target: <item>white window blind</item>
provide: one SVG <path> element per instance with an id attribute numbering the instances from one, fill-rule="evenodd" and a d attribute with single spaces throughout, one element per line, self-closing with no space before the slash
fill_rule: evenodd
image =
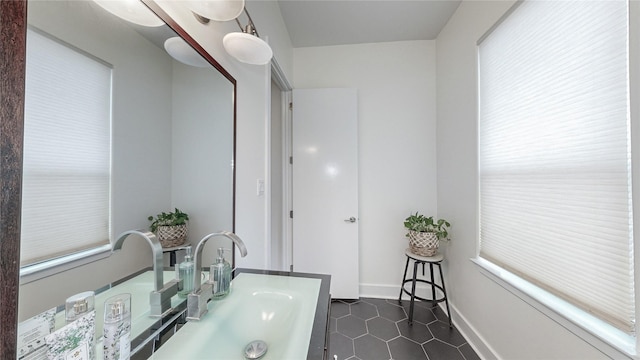
<path id="1" fill-rule="evenodd" d="M 628 333 L 634 330 L 634 300 L 629 122 L 628 30 L 628 3 L 624 1 L 524 1 L 479 43 L 479 66 L 480 118 L 479 131 L 480 173 L 480 256 L 512 272 Z"/>
<path id="2" fill-rule="evenodd" d="M 25 266 L 110 243 L 110 179 L 111 103 L 111 67 L 93 57 L 33 29 L 29 29 L 27 35 L 26 91 L 25 108 L 21 244 L 21 265 Z"/>

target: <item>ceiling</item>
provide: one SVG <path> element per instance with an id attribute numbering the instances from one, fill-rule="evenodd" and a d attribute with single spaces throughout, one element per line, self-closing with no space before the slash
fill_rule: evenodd
<path id="1" fill-rule="evenodd" d="M 434 40 L 460 4 L 461 0 L 278 0 L 280 9 L 294 48 L 365 43 L 417 40 Z"/>

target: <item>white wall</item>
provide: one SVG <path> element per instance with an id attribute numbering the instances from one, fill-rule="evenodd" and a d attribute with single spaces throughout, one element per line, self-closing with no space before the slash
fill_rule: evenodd
<path id="1" fill-rule="evenodd" d="M 406 41 L 397 42 L 294 49 L 293 88 L 324 88 L 349 87 L 358 89 L 359 184 L 360 296 L 397 297 L 405 261 L 404 251 L 408 244 L 403 226 L 404 219 L 412 212 L 418 211 L 430 215 L 436 215 L 436 154 L 435 131 L 436 127 L 435 90 L 435 41 Z"/>
<path id="2" fill-rule="evenodd" d="M 251 15 L 258 30 L 260 36 L 268 42 L 274 51 L 274 57 L 278 63 L 286 78 L 291 82 L 293 77 L 293 50 L 289 35 L 281 15 L 279 6 L 274 0 L 254 0 L 247 2 L 247 7 Z"/>
<path id="3" fill-rule="evenodd" d="M 212 67 L 201 68 L 190 66 L 174 61 L 173 65 L 172 148 L 172 208 L 176 207 L 189 213 L 189 242 L 195 247 L 202 238 L 210 233 L 232 229 L 233 210 L 233 183 L 232 168 L 233 134 L 233 84 Z M 231 240 L 219 236 L 208 241 L 202 255 L 203 265 L 207 267 L 213 263 L 217 256 L 217 248 L 231 249 Z M 227 259 L 230 259 L 230 253 L 226 253 Z"/>
<path id="4" fill-rule="evenodd" d="M 467 336 L 484 358 L 519 359 L 598 359 L 607 357 L 590 345 L 480 273 L 479 268 L 468 259 L 476 256 L 478 235 L 477 172 L 477 73 L 476 42 L 513 3 L 506 1 L 464 1 L 437 38 L 437 99 L 438 209 L 439 215 L 450 219 L 453 225 L 451 233 L 452 241 L 447 253 L 446 268 L 447 286 L 456 324 Z"/>

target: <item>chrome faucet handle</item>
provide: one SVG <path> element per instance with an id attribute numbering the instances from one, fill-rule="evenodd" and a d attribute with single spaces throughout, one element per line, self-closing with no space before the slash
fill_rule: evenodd
<path id="1" fill-rule="evenodd" d="M 162 247 L 156 236 L 152 232 L 140 230 L 130 230 L 119 235 L 113 246 L 112 252 L 121 250 L 125 239 L 132 235 L 137 235 L 143 238 L 148 242 L 152 249 L 153 261 L 154 289 L 150 294 L 149 300 L 150 308 L 150 317 L 162 317 L 172 309 L 171 304 L 171 297 L 177 294 L 178 289 L 182 286 L 181 281 L 176 279 L 172 280 L 165 285 L 163 277 L 163 262 L 164 260 Z"/>
<path id="2" fill-rule="evenodd" d="M 242 257 L 247 256 L 247 250 L 243 241 L 234 233 L 227 231 L 222 231 L 206 235 L 197 245 L 194 255 L 194 268 L 193 291 L 188 295 L 187 304 L 187 320 L 199 320 L 208 312 L 207 304 L 213 295 L 213 284 L 207 282 L 201 284 L 202 253 L 204 246 L 209 239 L 218 236 L 226 237 L 232 240 L 238 247 Z"/>
<path id="3" fill-rule="evenodd" d="M 196 247 L 194 255 L 194 269 L 195 267 L 194 276 L 193 286 L 194 292 L 200 288 L 201 284 L 201 280 L 202 254 L 204 246 L 209 239 L 219 236 L 226 237 L 233 241 L 236 246 L 238 246 L 240 252 L 242 257 L 245 257 L 247 254 L 247 250 L 245 245 L 243 241 L 235 234 L 231 232 L 227 231 L 219 231 L 221 232 L 212 233 L 207 235 L 200 240 Z"/>
<path id="4" fill-rule="evenodd" d="M 114 242 L 112 252 L 121 250 L 125 239 L 132 235 L 137 235 L 145 239 L 149 244 L 151 246 L 153 259 L 154 287 L 154 291 L 159 291 L 164 287 L 163 274 L 163 251 L 160 242 L 152 232 L 140 230 L 132 230 L 121 233 L 118 237 L 116 241 Z"/>

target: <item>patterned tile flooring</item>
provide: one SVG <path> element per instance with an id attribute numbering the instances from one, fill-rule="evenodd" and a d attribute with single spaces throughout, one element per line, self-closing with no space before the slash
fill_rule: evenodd
<path id="1" fill-rule="evenodd" d="M 447 314 L 437 306 L 432 308 L 431 302 L 415 302 L 413 325 L 408 325 L 409 300 L 403 300 L 401 304 L 396 300 L 386 299 L 362 298 L 358 300 L 333 300 L 331 305 L 329 359 L 333 360 L 335 354 L 339 360 L 417 360 L 421 359 L 432 360 L 476 360 L 480 359 L 462 335 L 454 328 L 449 328 Z"/>

